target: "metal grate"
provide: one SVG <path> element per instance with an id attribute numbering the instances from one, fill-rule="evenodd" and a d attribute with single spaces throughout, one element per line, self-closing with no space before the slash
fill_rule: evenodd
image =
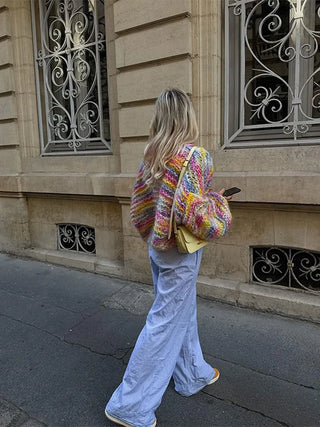
<path id="1" fill-rule="evenodd" d="M 251 278 L 253 282 L 284 286 L 292 288 L 301 288 L 307 291 L 320 294 L 320 252 L 314 252 L 297 249 L 278 247 L 251 247 L 251 258 L 252 262 L 251 267 L 252 271 Z"/>
<path id="2" fill-rule="evenodd" d="M 104 0 L 32 0 L 32 14 L 33 36 L 40 135 L 43 155 L 72 154 L 88 154 L 111 153 L 106 45 L 105 28 L 105 9 Z"/>
<path id="3" fill-rule="evenodd" d="M 269 145 L 319 144 L 320 129 L 320 0 L 226 0 L 225 17 L 225 74 L 225 147 L 246 147 Z"/>
<path id="4" fill-rule="evenodd" d="M 91 254 L 96 254 L 95 236 L 95 232 L 94 228 L 83 225 L 75 224 L 57 224 L 58 242 L 58 250 L 66 250 L 70 251 L 83 252 Z"/>

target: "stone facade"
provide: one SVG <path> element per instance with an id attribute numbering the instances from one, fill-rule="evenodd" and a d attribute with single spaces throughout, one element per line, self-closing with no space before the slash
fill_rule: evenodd
<path id="1" fill-rule="evenodd" d="M 243 190 L 231 203 L 233 218 L 232 229 L 226 237 L 206 247 L 199 280 L 199 294 L 234 303 L 320 320 L 319 296 L 250 284 L 250 245 L 285 246 L 320 251 L 319 163 L 320 145 L 222 150 L 223 78 L 222 43 L 223 0 L 105 0 L 112 155 L 41 157 L 37 110 L 30 0 L 0 0 L 0 250 L 143 282 L 151 284 L 151 275 L 147 257 L 147 248 L 129 222 L 130 195 L 139 163 L 148 138 L 148 128 L 155 100 L 162 89 L 168 86 L 179 86 L 191 95 L 199 119 L 200 143 L 212 153 L 215 169 L 214 190 L 236 186 Z M 57 251 L 57 224 L 69 222 L 88 225 L 96 229 L 96 256 Z M 299 295 L 302 304 L 291 305 L 292 295 Z"/>

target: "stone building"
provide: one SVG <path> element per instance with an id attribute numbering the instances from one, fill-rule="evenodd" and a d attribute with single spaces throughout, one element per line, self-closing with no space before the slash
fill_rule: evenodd
<path id="1" fill-rule="evenodd" d="M 230 203 L 233 216 L 232 228 L 228 235 L 205 248 L 199 280 L 199 294 L 236 304 L 319 320 L 320 262 L 320 214 L 319 197 L 320 133 L 319 2 L 312 0 L 247 1 L 236 0 L 0 0 L 0 250 L 47 261 L 147 283 L 152 283 L 146 247 L 130 223 L 129 214 L 130 197 L 137 169 L 145 147 L 155 99 L 165 87 L 179 86 L 191 95 L 199 122 L 201 143 L 213 156 L 215 170 L 214 190 L 236 186 L 242 190 Z"/>

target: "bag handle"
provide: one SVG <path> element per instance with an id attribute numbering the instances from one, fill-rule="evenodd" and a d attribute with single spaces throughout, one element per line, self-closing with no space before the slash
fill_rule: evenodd
<path id="1" fill-rule="evenodd" d="M 170 239 L 172 231 L 172 227 L 174 212 L 174 208 L 177 191 L 182 181 L 184 175 L 188 166 L 188 165 L 193 153 L 197 147 L 198 146 L 193 146 L 189 152 L 183 163 L 182 169 L 181 169 L 176 189 L 174 194 L 172 206 L 171 211 L 169 227 L 168 235 L 168 239 Z M 174 228 L 176 231 L 176 224 L 174 221 Z"/>

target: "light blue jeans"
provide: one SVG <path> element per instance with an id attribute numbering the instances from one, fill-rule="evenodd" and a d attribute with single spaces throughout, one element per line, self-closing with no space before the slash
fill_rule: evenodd
<path id="1" fill-rule="evenodd" d="M 181 254 L 174 248 L 164 252 L 158 252 L 149 245 L 149 254 L 154 285 L 155 299 L 146 319 L 146 323 L 139 336 L 133 351 L 122 382 L 113 394 L 106 407 L 107 411 L 112 415 L 123 420 L 136 427 L 150 427 L 155 419 L 155 411 L 159 405 L 170 380 L 173 375 L 176 392 L 185 396 L 189 396 L 201 390 L 213 377 L 215 373 L 214 369 L 204 361 L 198 335 L 196 303 L 196 283 L 202 255 L 202 249 L 192 254 Z"/>

